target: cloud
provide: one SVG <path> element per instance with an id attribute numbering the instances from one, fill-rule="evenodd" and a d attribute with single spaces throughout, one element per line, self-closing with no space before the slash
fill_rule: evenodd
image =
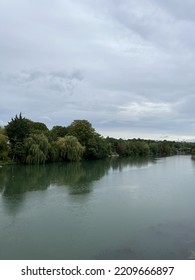
<path id="1" fill-rule="evenodd" d="M 81 71 L 77 69 L 68 72 L 63 70 L 55 71 L 27 70 L 19 72 L 11 73 L 0 73 L 0 89 L 1 93 L 6 92 L 6 95 L 2 95 L 1 100 L 2 101 L 0 105 L 1 111 L 2 112 L 3 108 L 6 115 L 8 111 L 12 112 L 12 116 L 10 112 L 10 118 L 14 115 L 19 112 L 23 112 L 23 114 L 27 114 L 28 117 L 37 119 L 43 119 L 42 114 L 46 114 L 45 121 L 49 121 L 51 124 L 52 114 L 59 110 L 64 109 L 70 101 L 71 97 L 74 93 L 77 86 L 82 82 L 83 78 Z M 49 113 L 51 116 L 48 116 Z"/>
<path id="2" fill-rule="evenodd" d="M 153 138 L 161 135 L 181 135 L 188 136 L 193 135 L 195 114 L 193 109 L 195 84 L 194 80 L 195 64 L 195 40 L 193 34 L 195 26 L 195 3 L 191 1 L 161 0 L 157 1 L 151 0 L 106 0 L 93 1 L 87 0 L 58 0 L 54 1 L 38 0 L 9 0 L 2 3 L 0 13 L 0 35 L 2 39 L 0 43 L 1 62 L 0 69 L 0 119 L 5 123 L 17 113 L 21 111 L 28 117 L 39 121 L 44 120 L 50 126 L 58 124 L 67 125 L 75 119 L 87 119 L 96 127 L 102 131 L 111 131 L 115 135 L 127 137 L 131 135 L 149 135 Z"/>
<path id="3" fill-rule="evenodd" d="M 168 114 L 172 112 L 172 108 L 171 104 L 165 103 L 141 102 L 143 103 L 133 102 L 131 102 L 131 103 L 124 106 L 119 107 L 120 111 L 119 113 L 120 117 L 124 118 L 125 120 L 129 119 L 140 120 L 140 121 L 144 119 L 145 118 L 150 118 L 155 116 L 158 117 L 163 117 Z"/>
<path id="4" fill-rule="evenodd" d="M 78 83 L 82 81 L 83 77 L 82 78 L 82 73 L 78 70 L 74 70 L 70 72 L 64 71 L 56 71 L 46 72 L 35 70 L 26 70 L 28 71 L 24 71 L 17 73 L 7 73 L 5 74 L 1 73 L 0 76 L 0 84 L 6 86 L 11 87 L 17 89 L 17 87 L 21 87 L 26 88 L 32 87 L 37 89 L 41 91 L 41 89 L 48 90 L 52 90 L 57 92 L 61 92 L 65 93 L 72 94 L 77 84 Z"/>
<path id="5" fill-rule="evenodd" d="M 170 0 L 172 1 L 166 0 L 159 0 L 158 3 L 161 7 L 171 15 L 175 17 L 178 20 L 194 21 L 195 19 L 195 12 L 194 10 L 195 4 L 193 0 L 186 0 L 185 2 L 181 0 Z"/>

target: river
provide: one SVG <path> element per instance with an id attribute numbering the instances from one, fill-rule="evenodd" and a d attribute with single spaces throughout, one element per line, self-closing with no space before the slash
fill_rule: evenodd
<path id="1" fill-rule="evenodd" d="M 174 156 L 165 158 L 151 159 L 143 159 L 115 158 L 97 161 L 86 161 L 75 163 L 59 163 L 40 166 L 3 166 L 0 170 L 0 259 L 95 259 L 176 259 L 195 259 L 195 161 L 189 156 Z"/>

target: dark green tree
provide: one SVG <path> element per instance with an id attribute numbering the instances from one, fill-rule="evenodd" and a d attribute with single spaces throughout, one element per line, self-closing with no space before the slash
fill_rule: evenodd
<path id="1" fill-rule="evenodd" d="M 153 156 L 159 156 L 159 146 L 157 142 L 151 142 L 153 143 L 149 143 L 150 154 Z"/>
<path id="2" fill-rule="evenodd" d="M 169 143 L 165 140 L 161 142 L 159 142 L 159 150 L 160 156 L 169 156 L 171 151 Z"/>
<path id="3" fill-rule="evenodd" d="M 98 135 L 94 135 L 93 138 L 89 139 L 87 146 L 87 150 L 86 155 L 87 158 L 95 159 L 99 159 L 107 157 L 111 154 L 111 148 L 108 142 L 102 137 Z"/>
<path id="4" fill-rule="evenodd" d="M 22 116 L 21 112 L 18 117 L 16 114 L 15 118 L 12 118 L 11 120 L 5 128 L 8 138 L 10 145 L 11 151 L 11 155 L 12 159 L 16 161 L 23 162 L 24 160 L 24 142 L 25 138 L 29 136 L 30 133 L 29 120 L 23 117 Z"/>
<path id="5" fill-rule="evenodd" d="M 50 131 L 50 138 L 54 141 L 55 141 L 60 137 L 64 137 L 67 133 L 67 128 L 62 126 L 54 126 Z"/>
<path id="6" fill-rule="evenodd" d="M 49 132 L 49 130 L 45 124 L 41 122 L 36 122 L 29 120 L 28 119 L 30 134 L 43 134 L 47 135 Z"/>

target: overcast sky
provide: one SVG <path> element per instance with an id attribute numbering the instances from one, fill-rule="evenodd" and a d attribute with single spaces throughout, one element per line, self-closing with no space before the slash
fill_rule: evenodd
<path id="1" fill-rule="evenodd" d="M 44 123 L 50 128 L 55 125 L 68 126 L 74 119 L 87 119 L 99 133 L 105 136 L 109 135 L 118 138 L 140 138 L 185 140 L 190 139 L 195 139 L 195 0 L 39 0 L 0 0 L 0 126 L 5 125 L 13 117 L 21 112 L 27 118 Z"/>

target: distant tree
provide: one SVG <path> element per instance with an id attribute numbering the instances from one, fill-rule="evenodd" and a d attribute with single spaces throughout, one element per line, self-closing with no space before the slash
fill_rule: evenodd
<path id="1" fill-rule="evenodd" d="M 158 156 L 159 154 L 159 148 L 158 143 L 154 142 L 153 142 L 149 144 L 150 154 L 153 156 Z"/>
<path id="2" fill-rule="evenodd" d="M 126 141 L 120 138 L 121 139 L 117 140 L 116 149 L 117 154 L 119 154 L 121 156 L 126 156 L 127 154 L 127 146 Z"/>
<path id="3" fill-rule="evenodd" d="M 139 154 L 139 148 L 137 144 L 137 141 L 134 139 L 130 140 L 128 142 L 128 155 L 134 157 L 138 156 Z"/>
<path id="4" fill-rule="evenodd" d="M 109 145 L 110 149 L 110 154 L 115 154 L 116 152 L 117 139 L 116 139 L 112 137 L 108 137 L 110 136 L 106 137 L 106 141 Z"/>
<path id="5" fill-rule="evenodd" d="M 162 156 L 166 156 L 170 155 L 171 150 L 170 147 L 169 143 L 165 140 L 161 142 L 159 142 L 158 146 L 160 155 Z"/>
<path id="6" fill-rule="evenodd" d="M 149 145 L 144 141 L 138 141 L 137 144 L 138 155 L 141 156 L 148 156 L 149 154 Z"/>

